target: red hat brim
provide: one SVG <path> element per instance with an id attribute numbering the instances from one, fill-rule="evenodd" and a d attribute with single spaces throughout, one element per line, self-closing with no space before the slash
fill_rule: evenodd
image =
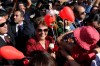
<path id="1" fill-rule="evenodd" d="M 74 33 L 74 36 L 77 43 L 78 43 L 79 46 L 81 46 L 82 48 L 86 50 L 90 50 L 91 49 L 91 46 L 95 46 L 98 40 L 99 41 L 100 38 L 99 33 L 96 31 L 96 29 L 92 27 L 89 26 L 83 26 L 84 27 L 78 28 L 74 30 L 73 34 Z M 89 44 L 89 40 L 92 41 L 92 44 Z M 89 39 L 88 41 L 84 41 L 85 39 Z M 84 39 L 81 38 L 81 37 L 84 37 Z M 88 34 L 87 35 L 85 35 L 88 32 Z M 85 31 L 84 29 L 86 29 Z M 89 38 L 90 37 L 90 38 Z"/>

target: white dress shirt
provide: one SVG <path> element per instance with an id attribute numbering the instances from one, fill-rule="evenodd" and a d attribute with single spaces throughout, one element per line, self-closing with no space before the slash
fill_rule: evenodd
<path id="1" fill-rule="evenodd" d="M 0 36 L 6 43 L 4 36 L 7 36 L 7 34 L 3 34 L 5 35 L 0 35 Z"/>
<path id="2" fill-rule="evenodd" d="M 18 26 L 20 25 L 22 28 L 23 30 L 23 22 L 21 22 L 21 23 L 16 25 L 16 32 L 18 32 Z"/>

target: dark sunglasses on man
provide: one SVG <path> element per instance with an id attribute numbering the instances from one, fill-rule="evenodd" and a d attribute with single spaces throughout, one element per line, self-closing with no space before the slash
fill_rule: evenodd
<path id="1" fill-rule="evenodd" d="M 1 22 L 0 27 L 2 27 L 6 24 L 8 23 L 6 22 L 2 23 Z"/>
<path id="2" fill-rule="evenodd" d="M 86 14 L 85 13 L 85 12 L 81 12 L 80 15 Z"/>

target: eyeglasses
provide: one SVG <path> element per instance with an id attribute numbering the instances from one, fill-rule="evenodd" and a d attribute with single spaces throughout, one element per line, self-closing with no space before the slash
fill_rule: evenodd
<path id="1" fill-rule="evenodd" d="M 80 15 L 86 14 L 85 13 L 85 12 L 81 12 Z"/>
<path id="2" fill-rule="evenodd" d="M 1 22 L 0 27 L 2 27 L 6 24 L 8 23 L 6 22 L 2 23 Z"/>
<path id="3" fill-rule="evenodd" d="M 41 31 L 48 32 L 48 29 L 38 29 L 38 32 L 43 32 Z"/>

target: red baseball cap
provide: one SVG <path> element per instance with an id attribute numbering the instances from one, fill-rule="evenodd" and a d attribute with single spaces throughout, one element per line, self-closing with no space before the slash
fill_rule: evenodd
<path id="1" fill-rule="evenodd" d="M 75 29 L 73 33 L 74 33 L 74 35 L 75 39 L 79 46 L 81 46 L 83 49 L 88 50 L 89 50 L 95 46 L 97 45 L 95 44 L 99 41 L 100 37 L 100 36 L 96 29 L 90 26 L 85 26 Z"/>

